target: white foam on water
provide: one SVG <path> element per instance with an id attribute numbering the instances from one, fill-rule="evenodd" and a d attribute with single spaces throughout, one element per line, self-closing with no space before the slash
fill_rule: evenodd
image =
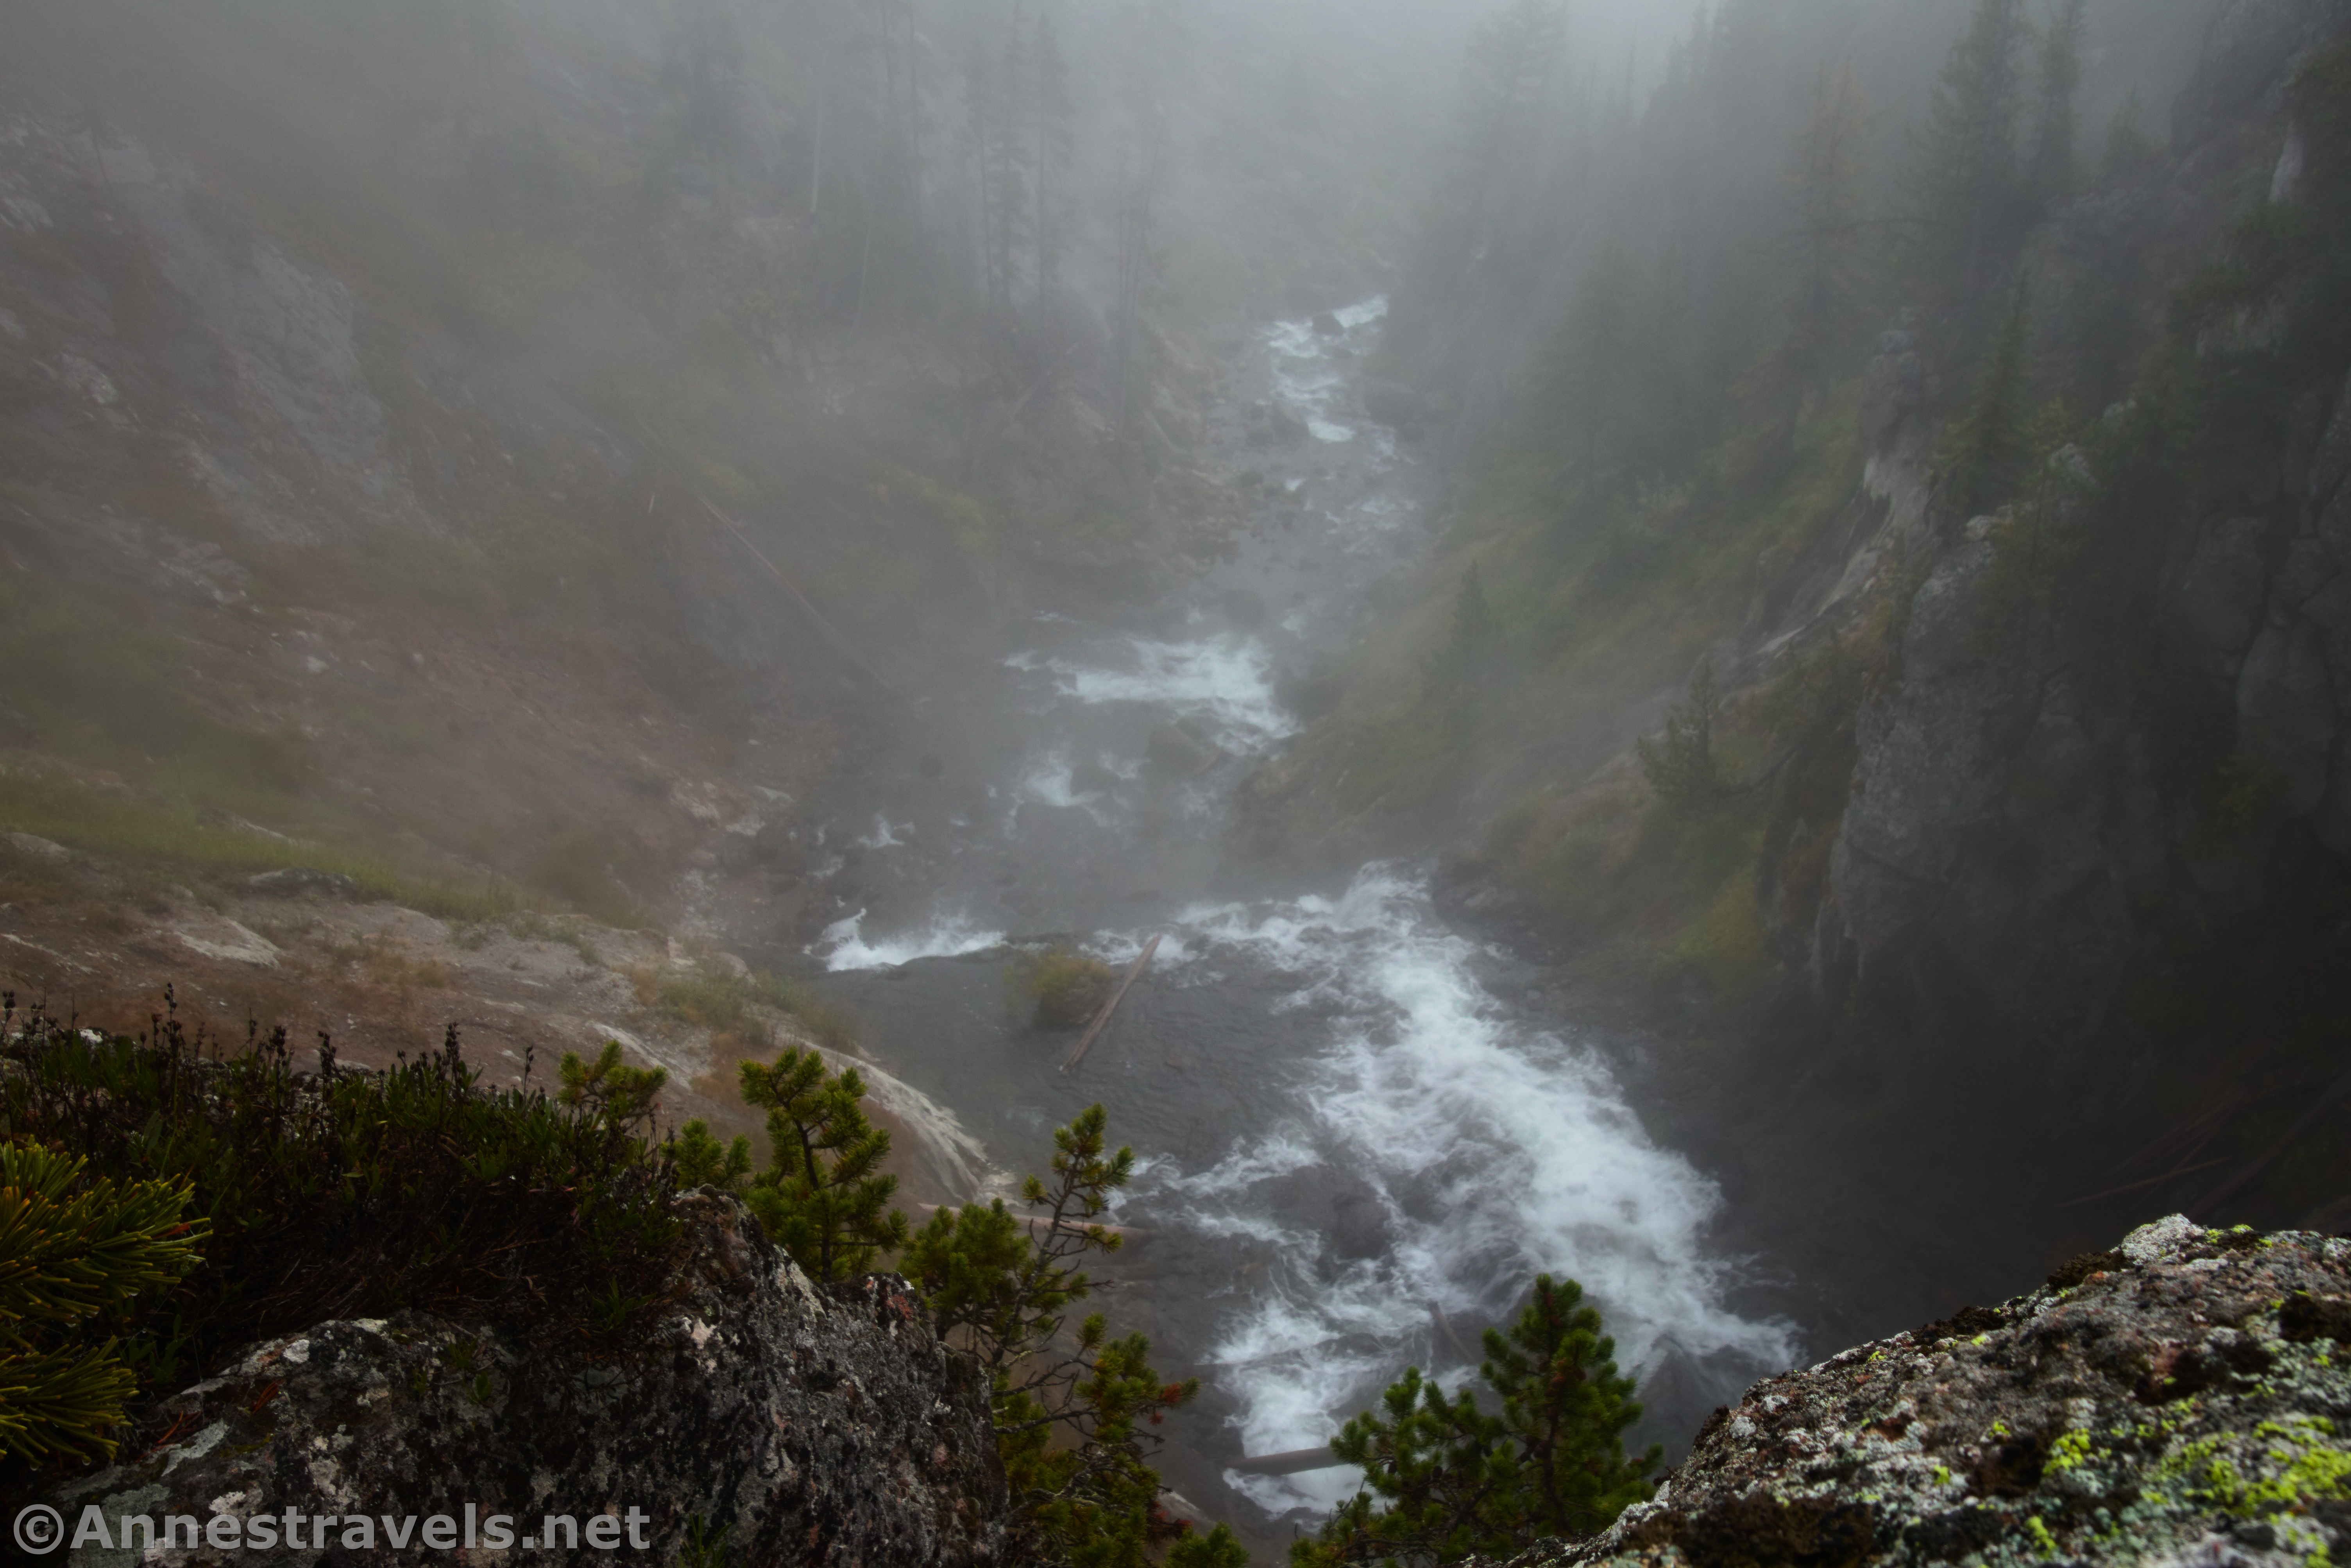
<path id="1" fill-rule="evenodd" d="M 919 930 L 896 936 L 869 939 L 861 931 L 866 912 L 862 911 L 830 925 L 807 951 L 822 959 L 828 971 L 840 972 L 893 967 L 924 958 L 950 957 L 995 947 L 1004 942 L 1006 932 L 982 928 L 962 915 L 938 915 Z"/>
<path id="2" fill-rule="evenodd" d="M 901 847 L 906 841 L 899 836 L 900 832 L 911 833 L 914 830 L 910 824 L 894 827 L 884 815 L 877 813 L 873 831 L 854 841 L 859 844 L 869 849 Z"/>
<path id="3" fill-rule="evenodd" d="M 1288 1119 L 1201 1172 L 1154 1172 L 1153 1195 L 1208 1235 L 1245 1237 L 1284 1227 L 1254 1197 L 1261 1184 L 1321 1165 L 1367 1186 L 1386 1219 L 1389 1244 L 1379 1258 L 1341 1260 L 1320 1234 L 1281 1245 L 1269 1277 L 1206 1359 L 1225 1365 L 1245 1451 L 1266 1454 L 1321 1445 L 1410 1359 L 1425 1361 L 1437 1312 L 1471 1337 L 1541 1271 L 1578 1279 L 1605 1312 L 1622 1367 L 1639 1376 L 1672 1344 L 1696 1356 L 1723 1355 L 1763 1371 L 1788 1365 L 1796 1347 L 1788 1324 L 1744 1319 L 1723 1305 L 1736 1266 L 1707 1251 L 1707 1230 L 1721 1202 L 1713 1182 L 1646 1135 L 1604 1062 L 1585 1046 L 1516 1024 L 1474 976 L 1474 946 L 1442 928 L 1416 879 L 1374 864 L 1339 898 L 1192 909 L 1180 919 L 1191 947 L 1206 956 L 1228 947 L 1295 977 L 1288 1005 L 1333 1013 L 1327 1043 L 1295 1086 Z M 1284 1478 L 1229 1478 L 1268 1509 L 1328 1508 L 1353 1490 L 1354 1471 L 1332 1470 Z"/>
<path id="4" fill-rule="evenodd" d="M 1188 966 L 1198 955 L 1195 948 L 1187 944 L 1182 932 L 1175 930 L 1148 929 L 1131 933 L 1096 932 L 1083 945 L 1084 950 L 1113 966 L 1129 966 L 1140 956 L 1144 946 L 1154 935 L 1160 938 L 1159 946 L 1154 950 L 1153 972 L 1163 973 Z"/>
<path id="5" fill-rule="evenodd" d="M 1334 444 L 1353 442 L 1356 436 L 1356 431 L 1350 426 L 1315 417 L 1308 422 L 1310 432 L 1319 441 Z"/>
<path id="6" fill-rule="evenodd" d="M 1160 706 L 1178 715 L 1206 719 L 1215 730 L 1214 740 L 1229 752 L 1255 753 L 1295 733 L 1298 727 L 1275 696 L 1270 654 L 1259 640 L 1238 633 L 1179 643 L 1127 637 L 1092 661 L 1073 656 L 1042 657 L 1018 668 L 1048 670 L 1054 675 L 1061 695 L 1085 704 L 1133 703 Z"/>
<path id="7" fill-rule="evenodd" d="M 1099 797 L 1094 793 L 1077 789 L 1074 781 L 1074 769 L 1065 751 L 1056 751 L 1050 754 L 1030 769 L 1022 780 L 1021 790 L 1025 799 L 1055 808 L 1089 810 Z"/>

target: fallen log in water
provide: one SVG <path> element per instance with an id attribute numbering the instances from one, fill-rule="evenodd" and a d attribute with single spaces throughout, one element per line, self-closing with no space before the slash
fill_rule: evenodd
<path id="1" fill-rule="evenodd" d="M 1288 1475 L 1339 1467 L 1345 1462 L 1336 1458 L 1328 1446 L 1261 1456 L 1244 1458 L 1228 1467 L 1237 1473 L 1257 1475 Z"/>
<path id="2" fill-rule="evenodd" d="M 1069 1218 L 1061 1228 L 1064 1230 L 1099 1229 L 1132 1242 L 1148 1239 L 1156 1233 L 1151 1228 Z M 1050 1225 L 1050 1217 L 1014 1207 L 1011 1211 L 1014 1217 L 1027 1222 L 1033 1228 Z M 962 1205 L 917 1202 L 905 1206 L 926 1217 L 943 1208 L 952 1209 L 966 1207 Z M 985 1208 L 985 1201 L 971 1206 Z"/>
<path id="3" fill-rule="evenodd" d="M 1162 938 L 1155 934 L 1146 945 L 1117 989 L 1104 1005 L 1061 1069 L 1065 1073 L 1077 1067 L 1108 1023 L 1128 990 L 1139 977 L 1154 955 Z"/>

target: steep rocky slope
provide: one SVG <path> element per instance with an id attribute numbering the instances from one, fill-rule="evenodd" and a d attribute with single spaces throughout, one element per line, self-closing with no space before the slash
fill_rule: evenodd
<path id="1" fill-rule="evenodd" d="M 1031 374 L 1004 364 L 926 236 L 893 236 L 873 270 L 937 265 L 936 288 L 839 298 L 839 238 L 792 187 L 809 108 L 776 61 L 735 68 L 730 131 L 703 145 L 679 127 L 701 102 L 680 74 L 692 20 L 519 3 L 454 30 L 411 8 L 147 7 L 34 5 L 5 66 L 0 195 L 0 815 L 46 838 L 191 865 L 369 864 L 406 901 L 495 886 L 613 924 L 795 930 L 831 909 L 797 847 L 846 779 L 985 747 L 985 724 L 940 725 L 919 698 L 953 690 L 980 708 L 1003 630 L 1047 604 L 1079 609 L 1187 571 L 1217 548 L 1238 509 L 1175 443 L 1200 426 L 1215 369 L 1186 343 L 1155 335 L 1144 387 L 1162 445 L 1139 455 L 1105 417 L 1102 335 L 1081 308 Z"/>

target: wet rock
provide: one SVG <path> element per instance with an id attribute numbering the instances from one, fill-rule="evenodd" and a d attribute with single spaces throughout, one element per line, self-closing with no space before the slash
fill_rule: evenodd
<path id="1" fill-rule="evenodd" d="M 1104 794 L 1115 790 L 1122 781 L 1116 773 L 1098 760 L 1091 758 L 1074 763 L 1070 773 L 1072 790 L 1082 795 Z"/>
<path id="2" fill-rule="evenodd" d="M 764 824 L 749 841 L 748 854 L 753 863 L 779 874 L 798 875 L 807 871 L 807 852 L 791 829 L 782 821 Z"/>
<path id="3" fill-rule="evenodd" d="M 404 1516 L 508 1514 L 514 1537 L 536 1536 L 543 1515 L 609 1516 L 618 1553 L 582 1543 L 528 1552 L 530 1562 L 679 1562 L 695 1531 L 725 1540 L 732 1562 L 802 1564 L 980 1565 L 1003 1562 L 1004 1482 L 988 1427 L 985 1385 L 969 1361 L 941 1347 L 902 1280 L 878 1275 L 830 1294 L 816 1291 L 732 1199 L 704 1191 L 679 1198 L 689 1241 L 660 1316 L 632 1344 L 598 1350 L 569 1341 L 544 1344 L 423 1313 L 329 1323 L 255 1346 L 219 1375 L 163 1403 L 134 1458 L 65 1486 L 48 1499 L 72 1522 L 84 1512 L 236 1519 L 238 1532 L 265 1515 Z M 414 1560 L 388 1547 L 229 1551 L 209 1543 L 169 1558 L 179 1564 L 373 1564 Z M 73 1568 L 98 1568 L 129 1556 L 86 1544 L 60 1559 Z"/>
<path id="4" fill-rule="evenodd" d="M 30 833 L 9 832 L 0 835 L 0 843 L 5 843 L 10 852 L 20 858 L 52 864 L 63 863 L 70 858 L 70 852 L 62 845 Z"/>
<path id="5" fill-rule="evenodd" d="M 1235 587 L 1217 596 L 1217 606 L 1235 625 L 1247 630 L 1256 630 L 1263 627 L 1269 618 L 1268 607 L 1260 596 L 1246 588 Z"/>
<path id="6" fill-rule="evenodd" d="M 1146 742 L 1146 759 L 1155 769 L 1170 776 L 1189 777 L 1203 772 L 1223 758 L 1222 749 L 1183 722 L 1155 727 Z"/>
<path id="7" fill-rule="evenodd" d="M 2079 1277 L 1757 1384 L 1735 1408 L 1719 1409 L 1654 1500 L 1628 1511 L 1608 1532 L 1578 1546 L 1549 1546 L 1517 1559 L 1513 1568 L 1594 1563 L 1656 1565 L 2073 1562 L 2078 1563 L 2305 1563 L 2351 1545 L 2351 1445 L 2341 1433 L 2351 1406 L 2351 1370 L 2331 1308 L 2351 1284 L 2351 1240 L 2304 1232 L 2217 1231 L 2177 1217 L 2135 1232 L 2117 1251 L 2084 1260 Z"/>
<path id="8" fill-rule="evenodd" d="M 1336 712 L 1344 695 L 1344 680 L 1336 670 L 1319 664 L 1310 670 L 1283 677 L 1277 689 L 1281 704 L 1300 719 L 1311 724 Z"/>
<path id="9" fill-rule="evenodd" d="M 1305 441 L 1311 434 L 1306 423 L 1278 402 L 1259 402 L 1252 404 L 1244 419 L 1244 439 L 1251 447 L 1267 447 L 1295 444 Z"/>
<path id="10" fill-rule="evenodd" d="M 1365 382 L 1361 394 L 1365 412 L 1374 419 L 1402 433 L 1414 433 L 1430 423 L 1433 414 L 1428 401 L 1416 390 L 1401 382 L 1375 380 Z"/>
<path id="11" fill-rule="evenodd" d="M 270 897 L 312 897 L 349 902 L 359 899 L 359 885 L 348 875 L 305 867 L 290 867 L 255 875 L 246 880 L 248 892 Z"/>
<path id="12" fill-rule="evenodd" d="M 277 968 L 283 955 L 274 944 L 235 921 L 218 917 L 196 917 L 182 923 L 172 932 L 180 945 L 205 957 L 259 967 Z"/>
<path id="13" fill-rule="evenodd" d="M 1354 1260 L 1385 1257 L 1393 1241 L 1387 1209 L 1376 1193 L 1366 1188 L 1343 1190 L 1333 1197 L 1331 1235 L 1333 1249 L 1340 1258 Z"/>

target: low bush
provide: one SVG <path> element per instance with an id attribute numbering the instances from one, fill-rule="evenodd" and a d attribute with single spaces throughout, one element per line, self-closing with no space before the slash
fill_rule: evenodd
<path id="1" fill-rule="evenodd" d="M 1071 947 L 1055 947 L 1025 955 L 1013 967 L 1011 977 L 1018 990 L 1034 1002 L 1033 1025 L 1039 1029 L 1071 1029 L 1083 1026 L 1094 1017 L 1108 999 L 1117 977 L 1107 963 Z"/>
<path id="2" fill-rule="evenodd" d="M 183 1192 L 188 1221 L 204 1232 L 201 1260 L 174 1283 L 107 1303 L 72 1326 L 85 1346 L 118 1339 L 122 1366 L 153 1389 L 166 1392 L 242 1344 L 329 1320 L 422 1309 L 597 1341 L 625 1331 L 660 1291 L 679 1232 L 667 1203 L 677 1184 L 666 1149 L 648 1146 L 634 1130 L 650 1101 L 639 1071 L 618 1067 L 617 1049 L 590 1064 L 567 1058 L 564 1093 L 482 1088 L 452 1027 L 440 1050 L 378 1072 L 340 1067 L 323 1035 L 317 1073 L 296 1073 L 284 1031 L 249 1036 L 235 1051 L 180 1023 L 168 1008 L 142 1038 L 98 1038 L 0 995 L 0 1138 L 87 1162 L 132 1191 Z"/>

